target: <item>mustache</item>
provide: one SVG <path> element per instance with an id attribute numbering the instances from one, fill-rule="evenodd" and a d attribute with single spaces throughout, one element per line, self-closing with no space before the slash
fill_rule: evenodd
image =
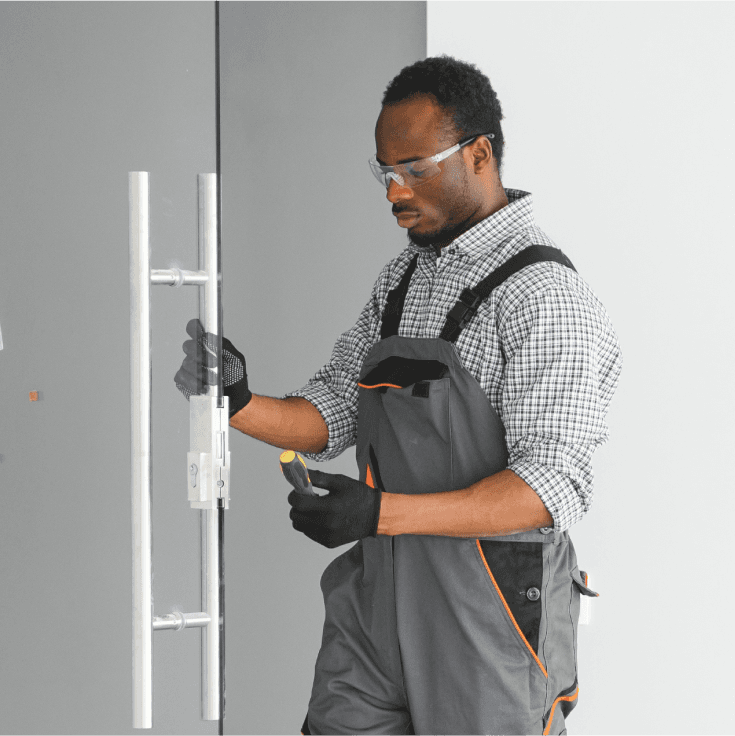
<path id="1" fill-rule="evenodd" d="M 408 208 L 401 208 L 394 206 L 392 208 L 392 212 L 394 215 L 409 212 L 418 214 L 417 213 L 417 212 Z"/>

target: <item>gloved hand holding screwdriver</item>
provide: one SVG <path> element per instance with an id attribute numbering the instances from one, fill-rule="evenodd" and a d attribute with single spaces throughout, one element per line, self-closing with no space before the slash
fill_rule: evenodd
<path id="1" fill-rule="evenodd" d="M 317 496 L 307 496 L 294 491 L 287 497 L 291 508 L 290 516 L 294 528 L 326 547 L 332 548 L 370 536 L 376 536 L 380 511 L 382 491 L 346 476 L 311 470 L 309 474 L 313 486 L 327 490 L 328 494 Z M 185 341 L 182 347 L 186 356 L 174 378 L 177 387 L 189 401 L 191 395 L 204 393 L 205 386 L 217 384 L 215 369 L 219 366 L 214 335 L 205 332 L 199 319 L 193 319 L 185 326 L 190 339 Z M 222 341 L 222 374 L 224 395 L 229 397 L 229 415 L 231 419 L 250 403 L 254 396 L 248 386 L 245 358 L 224 335 Z M 273 407 L 272 415 L 283 409 L 291 420 L 308 419 L 311 424 L 324 421 L 316 408 L 302 398 L 298 403 L 258 396 L 267 407 Z M 295 444 L 295 437 L 289 436 L 277 437 L 273 427 L 263 427 L 261 432 L 254 428 L 246 433 L 285 449 Z M 282 424 L 280 417 L 274 417 L 273 426 Z"/>

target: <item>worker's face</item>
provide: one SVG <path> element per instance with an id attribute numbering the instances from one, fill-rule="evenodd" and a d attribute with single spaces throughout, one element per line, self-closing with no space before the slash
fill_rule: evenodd
<path id="1" fill-rule="evenodd" d="M 411 238 L 417 245 L 428 246 L 449 242 L 466 229 L 466 224 L 477 211 L 479 205 L 477 188 L 471 185 L 472 158 L 469 145 L 439 163 L 442 172 L 440 176 L 412 188 L 400 186 L 395 180 L 391 180 L 387 192 L 387 198 L 393 205 L 393 214 L 397 217 L 398 225 L 407 229 Z M 390 166 L 432 156 L 459 143 L 458 134 L 446 125 L 445 114 L 431 96 L 424 95 L 384 106 L 377 121 L 375 135 L 379 163 Z"/>

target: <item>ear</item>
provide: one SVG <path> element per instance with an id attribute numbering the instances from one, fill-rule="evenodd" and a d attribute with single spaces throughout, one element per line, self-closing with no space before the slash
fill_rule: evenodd
<path id="1" fill-rule="evenodd" d="M 469 151 L 472 158 L 472 162 L 475 173 L 479 175 L 485 171 L 487 167 L 492 166 L 493 158 L 492 147 L 489 139 L 485 136 L 481 136 L 468 146 Z"/>

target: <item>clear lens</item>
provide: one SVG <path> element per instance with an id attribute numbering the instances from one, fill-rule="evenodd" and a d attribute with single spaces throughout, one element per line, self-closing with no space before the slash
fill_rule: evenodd
<path id="1" fill-rule="evenodd" d="M 408 163 L 404 165 L 405 171 L 404 178 L 413 182 L 406 185 L 412 187 L 431 180 L 441 174 L 441 169 L 437 163 L 429 159 L 424 159 L 419 161 Z"/>
<path id="2" fill-rule="evenodd" d="M 374 157 L 370 162 L 371 169 L 375 177 L 384 187 L 388 188 L 391 179 L 394 179 L 398 185 L 413 188 L 438 176 L 441 172 L 439 165 L 435 162 L 428 159 L 392 166 L 380 166 Z"/>

